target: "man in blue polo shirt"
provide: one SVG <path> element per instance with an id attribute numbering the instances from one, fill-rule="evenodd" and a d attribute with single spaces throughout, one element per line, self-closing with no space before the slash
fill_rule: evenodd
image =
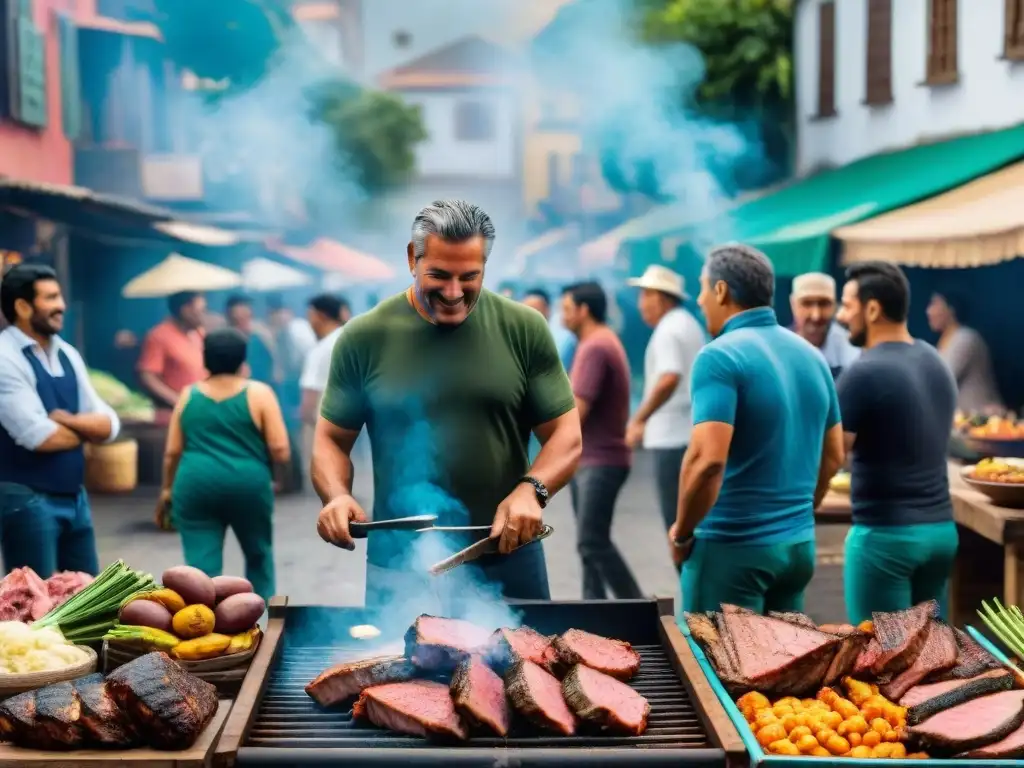
<path id="1" fill-rule="evenodd" d="M 714 249 L 705 262 L 698 301 L 713 339 L 697 356 L 692 371 L 693 434 L 683 465 L 677 518 L 668 536 L 675 561 L 684 563 L 681 577 L 684 611 L 717 611 L 721 603 L 732 603 L 758 612 L 803 610 L 803 594 L 815 567 L 814 510 L 826 494 L 829 481 L 843 462 L 843 437 L 836 392 L 831 372 L 820 354 L 806 341 L 778 324 L 773 308 L 774 274 L 769 260 L 755 248 L 730 244 Z"/>

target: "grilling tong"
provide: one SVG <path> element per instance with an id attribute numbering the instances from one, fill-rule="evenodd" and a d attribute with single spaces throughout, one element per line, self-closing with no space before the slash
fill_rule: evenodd
<path id="1" fill-rule="evenodd" d="M 410 531 L 421 534 L 435 533 L 484 534 L 483 538 L 430 567 L 429 572 L 434 576 L 446 573 L 463 564 L 474 561 L 483 556 L 498 553 L 499 539 L 489 537 L 491 526 L 435 526 L 437 515 L 421 515 L 390 520 L 370 522 L 350 522 L 350 535 L 355 539 L 365 538 L 373 531 Z M 553 534 L 553 527 L 544 524 L 536 537 L 531 541 L 516 548 L 520 548 L 544 539 Z"/>

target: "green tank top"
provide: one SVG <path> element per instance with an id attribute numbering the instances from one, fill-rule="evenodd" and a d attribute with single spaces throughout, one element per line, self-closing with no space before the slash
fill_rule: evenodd
<path id="1" fill-rule="evenodd" d="M 237 495 L 272 496 L 272 476 L 267 448 L 263 436 L 253 420 L 248 403 L 248 387 L 235 395 L 218 402 L 194 388 L 180 416 L 184 448 L 175 481 L 174 495 L 188 494 L 193 491 L 209 496 Z"/>

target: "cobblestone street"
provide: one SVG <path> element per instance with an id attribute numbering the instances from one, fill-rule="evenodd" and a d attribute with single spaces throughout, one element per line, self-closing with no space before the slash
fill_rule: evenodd
<path id="1" fill-rule="evenodd" d="M 346 552 L 323 543 L 316 534 L 315 523 L 320 504 L 311 493 L 282 497 L 277 506 L 275 539 L 278 593 L 288 595 L 292 602 L 303 604 L 360 605 L 363 596 L 365 543 L 358 543 L 355 552 Z M 678 601 L 678 579 L 668 557 L 663 526 L 654 501 L 653 471 L 646 455 L 640 452 L 618 502 L 613 536 L 644 589 L 654 596 L 674 595 Z M 93 497 L 93 508 L 102 565 L 121 557 L 134 567 L 156 573 L 183 560 L 178 536 L 158 531 L 152 523 L 156 489 L 141 489 L 128 497 Z M 553 500 L 544 518 L 556 531 L 545 543 L 553 598 L 572 601 L 581 597 L 579 560 L 575 550 L 575 528 L 568 493 L 562 493 Z M 820 622 L 845 620 L 842 595 L 842 546 L 846 526 L 818 526 L 818 569 L 808 594 L 807 611 Z M 368 466 L 356 466 L 356 494 L 370 510 L 371 478 Z M 242 559 L 238 545 L 231 536 L 225 551 L 225 573 L 242 574 Z"/>

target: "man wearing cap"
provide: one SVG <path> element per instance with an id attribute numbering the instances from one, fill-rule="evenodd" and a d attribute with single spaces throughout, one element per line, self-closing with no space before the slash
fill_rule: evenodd
<path id="1" fill-rule="evenodd" d="M 848 333 L 834 321 L 837 306 L 835 280 L 827 274 L 814 272 L 801 275 L 793 279 L 791 294 L 791 307 L 794 319 L 793 330 L 819 350 L 825 358 L 834 378 L 858 359 L 860 352 L 849 341 Z"/>
<path id="2" fill-rule="evenodd" d="M 633 449 L 641 444 L 653 455 L 659 504 L 667 529 L 676 519 L 680 467 L 692 429 L 690 389 L 690 374 L 693 363 L 705 340 L 705 333 L 696 319 L 681 306 L 685 294 L 683 277 L 664 266 L 655 265 L 648 268 L 641 278 L 628 280 L 629 285 L 640 288 L 639 311 L 644 322 L 654 329 L 645 353 L 643 401 L 627 428 L 627 442 Z"/>

